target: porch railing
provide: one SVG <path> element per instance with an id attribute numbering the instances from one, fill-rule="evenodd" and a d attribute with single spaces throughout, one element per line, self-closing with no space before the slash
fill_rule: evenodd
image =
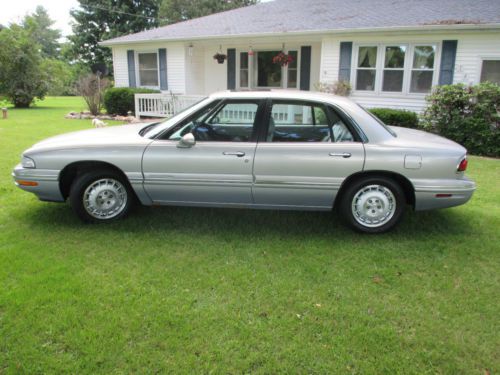
<path id="1" fill-rule="evenodd" d="M 162 94 L 135 94 L 135 114 L 137 118 L 142 116 L 149 117 L 170 117 L 201 100 L 205 96 L 197 95 L 184 95 Z"/>

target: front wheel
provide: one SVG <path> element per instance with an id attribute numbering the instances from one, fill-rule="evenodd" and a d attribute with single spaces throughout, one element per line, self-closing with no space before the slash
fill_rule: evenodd
<path id="1" fill-rule="evenodd" d="M 133 194 L 127 182 L 117 173 L 105 170 L 101 171 L 88 172 L 81 175 L 75 180 L 71 188 L 70 195 L 70 203 L 72 208 L 79 218 L 86 222 L 104 222 L 116 220 L 126 215 L 131 207 L 133 199 Z"/>
<path id="2" fill-rule="evenodd" d="M 356 181 L 349 186 L 342 196 L 340 204 L 340 213 L 349 226 L 361 232 L 370 233 L 382 233 L 390 230 L 399 223 L 404 212 L 406 203 L 404 193 L 400 185 L 391 179 L 384 177 L 367 177 Z"/>

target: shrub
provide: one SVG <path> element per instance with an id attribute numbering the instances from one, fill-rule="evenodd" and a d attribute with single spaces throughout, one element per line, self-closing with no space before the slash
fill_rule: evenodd
<path id="1" fill-rule="evenodd" d="M 95 74 L 89 74 L 80 78 L 77 83 L 77 91 L 84 99 L 87 105 L 89 110 L 94 116 L 99 114 L 102 108 L 103 98 L 103 93 L 109 85 L 109 80 L 105 78 L 101 78 Z"/>
<path id="2" fill-rule="evenodd" d="M 320 82 L 315 85 L 316 91 L 323 92 L 341 96 L 349 96 L 351 92 L 352 88 L 350 83 L 347 81 L 340 80 L 342 81 L 337 81 L 333 83 L 328 83 Z"/>
<path id="3" fill-rule="evenodd" d="M 391 125 L 409 128 L 419 128 L 419 121 L 418 117 L 416 113 L 411 111 L 394 109 L 382 108 L 373 108 L 368 110 L 377 117 L 383 122 L 388 125 Z"/>
<path id="4" fill-rule="evenodd" d="M 106 92 L 104 96 L 104 106 L 108 114 L 121 115 L 127 115 L 128 111 L 134 112 L 135 108 L 134 95 L 140 93 L 157 93 L 161 92 L 157 90 L 134 88 L 127 88 L 109 88 Z"/>
<path id="5" fill-rule="evenodd" d="M 470 153 L 497 157 L 500 156 L 500 86 L 490 83 L 482 83 L 475 86 L 467 86 L 462 84 L 450 85 L 436 87 L 427 98 L 428 105 L 423 115 L 423 125 L 425 129 L 439 134 L 453 140 L 467 148 Z"/>

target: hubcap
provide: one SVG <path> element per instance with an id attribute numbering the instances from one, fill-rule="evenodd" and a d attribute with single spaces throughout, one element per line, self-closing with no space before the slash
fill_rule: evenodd
<path id="1" fill-rule="evenodd" d="M 108 178 L 97 180 L 88 186 L 83 195 L 83 202 L 85 210 L 93 217 L 99 219 L 110 219 L 120 214 L 125 208 L 127 201 L 127 192 L 124 186 L 119 181 Z"/>
<path id="2" fill-rule="evenodd" d="M 352 212 L 356 221 L 362 225 L 368 227 L 379 227 L 387 223 L 393 216 L 396 210 L 396 200 L 391 190 L 381 185 L 369 185 L 360 189 L 354 196 L 352 203 Z"/>

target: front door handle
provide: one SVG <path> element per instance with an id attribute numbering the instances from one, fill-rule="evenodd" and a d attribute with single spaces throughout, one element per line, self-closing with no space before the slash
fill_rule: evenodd
<path id="1" fill-rule="evenodd" d="M 234 156 L 241 157 L 245 156 L 245 152 L 237 151 L 239 152 L 223 152 L 223 155 L 230 156 Z"/>
<path id="2" fill-rule="evenodd" d="M 331 152 L 333 153 L 329 153 L 329 156 L 336 157 L 348 158 L 351 157 L 351 153 L 343 152 L 345 153 L 335 153 Z"/>

